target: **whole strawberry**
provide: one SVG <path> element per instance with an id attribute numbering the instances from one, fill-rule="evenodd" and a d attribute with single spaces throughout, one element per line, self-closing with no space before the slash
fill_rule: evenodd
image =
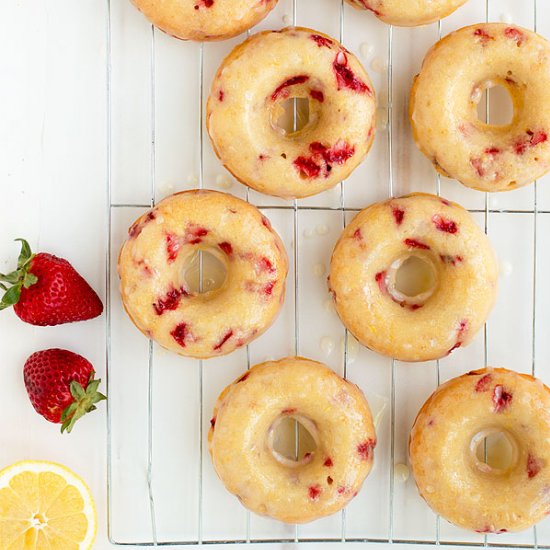
<path id="1" fill-rule="evenodd" d="M 24 380 L 28 395 L 36 411 L 49 421 L 53 423 L 61 423 L 61 433 L 66 431 L 70 433 L 76 421 L 87 413 L 96 409 L 95 404 L 107 398 L 97 390 L 101 380 L 94 380 L 95 372 L 90 362 L 78 354 L 62 349 L 49 349 L 34 353 L 27 360 L 24 367 Z"/>
<path id="2" fill-rule="evenodd" d="M 95 318 L 103 312 L 103 305 L 97 294 L 67 261 L 47 253 L 32 254 L 29 244 L 24 239 L 17 239 L 22 245 L 16 270 L 6 275 L 0 274 L 0 287 L 7 291 L 0 302 L 0 311 L 13 305 L 16 314 L 25 322 L 40 326 L 50 326 Z M 12 285 L 9 289 L 5 283 Z"/>

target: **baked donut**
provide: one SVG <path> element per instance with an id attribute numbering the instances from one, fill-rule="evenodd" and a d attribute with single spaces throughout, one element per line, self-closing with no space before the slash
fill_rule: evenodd
<path id="1" fill-rule="evenodd" d="M 142 332 L 165 348 L 185 356 L 204 358 L 225 355 L 257 338 L 270 326 L 280 309 L 284 298 L 288 261 L 282 242 L 266 217 L 250 204 L 225 193 L 203 190 L 194 190 L 175 194 L 163 200 L 153 209 L 139 218 L 129 229 L 129 235 L 120 252 L 119 271 L 123 304 L 132 321 Z M 219 260 L 226 269 L 225 281 L 220 288 L 202 293 L 192 292 L 186 279 L 186 265 L 200 251 L 206 251 Z"/>
<path id="2" fill-rule="evenodd" d="M 372 12 L 381 20 L 388 24 L 406 27 L 411 27 L 423 25 L 431 23 L 448 16 L 461 6 L 467 2 L 467 0 L 356 0 L 347 0 L 349 4 L 359 9 L 368 10 Z"/>
<path id="3" fill-rule="evenodd" d="M 523 530 L 535 524 L 548 514 L 550 509 L 550 390 L 541 382 L 530 376 L 503 369 L 480 369 L 450 380 L 438 388 L 420 410 L 411 432 L 409 448 L 411 466 L 420 494 L 434 511 L 455 525 L 482 533 L 498 533 Z M 493 434 L 502 434 L 510 448 L 510 463 L 497 464 L 492 467 L 483 460 L 485 438 Z"/>
<path id="4" fill-rule="evenodd" d="M 213 82 L 207 105 L 207 127 L 215 151 L 226 167 L 239 181 L 260 192 L 285 198 L 298 198 L 313 195 L 332 187 L 348 176 L 362 161 L 371 147 L 375 130 L 375 94 L 368 75 L 355 56 L 334 39 L 311 29 L 291 27 L 278 31 L 267 31 L 256 34 L 234 49 L 221 65 Z M 309 100 L 309 120 L 300 131 L 288 133 L 277 125 L 284 112 L 283 103 L 292 97 Z"/>
<path id="5" fill-rule="evenodd" d="M 157 27 L 173 37 L 184 40 L 207 41 L 215 41 L 229 39 L 244 32 L 264 19 L 276 5 L 278 0 L 142 0 L 131 0 L 134 5 Z"/>
<path id="6" fill-rule="evenodd" d="M 469 343 L 485 322 L 494 303 L 497 289 L 498 269 L 494 253 L 487 238 L 464 208 L 434 195 L 417 193 L 371 205 L 359 213 L 346 228 L 337 243 L 331 259 L 329 286 L 338 313 L 343 323 L 362 344 L 375 351 L 402 361 L 426 361 L 440 358 Z M 407 272 L 417 273 L 420 281 L 406 280 Z"/>
<path id="7" fill-rule="evenodd" d="M 543 176 L 550 168 L 550 143 L 547 136 L 550 131 L 550 106 L 548 91 L 550 87 L 550 44 L 542 37 L 526 29 L 501 23 L 471 25 L 452 33 L 433 46 L 424 60 L 420 74 L 416 78 L 411 92 L 410 113 L 415 141 L 422 152 L 430 159 L 441 174 L 456 179 L 467 186 L 484 191 L 508 191 L 525 185 Z M 477 106 L 484 90 L 498 85 L 504 87 L 512 98 L 514 109 L 513 121 L 505 125 L 486 124 L 478 119 Z"/>
<path id="8" fill-rule="evenodd" d="M 289 523 L 304 523 L 339 511 L 356 495 L 372 467 L 376 436 L 368 403 L 357 386 L 343 379 L 321 363 L 298 357 L 292 357 L 257 365 L 248 371 L 222 392 L 216 403 L 208 437 L 210 451 L 214 467 L 228 491 L 236 495 L 245 507 L 256 513 Z M 310 434 L 317 448 L 296 461 L 286 457 L 274 448 L 275 433 L 280 422 L 289 418 L 297 420 Z"/>

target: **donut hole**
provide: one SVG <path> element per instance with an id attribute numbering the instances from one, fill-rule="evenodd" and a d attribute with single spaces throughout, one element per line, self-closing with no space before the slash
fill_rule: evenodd
<path id="1" fill-rule="evenodd" d="M 516 465 L 518 457 L 518 446 L 513 436 L 507 431 L 496 428 L 478 432 L 473 438 L 471 444 L 471 449 L 476 467 L 481 471 L 485 473 L 498 474 L 505 473 Z"/>
<path id="2" fill-rule="evenodd" d="M 301 97 L 292 97 L 277 104 L 272 112 L 272 124 L 279 132 L 285 135 L 295 135 L 301 132 L 309 125 L 310 119 L 310 102 L 309 98 Z"/>
<path id="3" fill-rule="evenodd" d="M 421 305 L 425 303 L 433 293 L 437 286 L 437 272 L 431 259 L 427 256 L 414 254 L 400 258 L 393 263 L 389 270 L 387 283 L 388 291 L 393 298 L 399 303 L 403 303 Z"/>
<path id="4" fill-rule="evenodd" d="M 222 287 L 227 279 L 227 271 L 225 263 L 216 255 L 206 250 L 199 250 L 186 257 L 183 263 L 183 277 L 185 281 L 185 286 L 191 294 L 204 294 L 212 292 Z"/>
<path id="5" fill-rule="evenodd" d="M 315 424 L 310 420 L 304 417 L 289 415 L 284 415 L 277 419 L 273 424 L 268 433 L 268 447 L 276 460 L 280 463 L 288 467 L 294 467 L 307 464 L 312 460 L 318 445 L 317 444 L 318 439 Z"/>
<path id="6" fill-rule="evenodd" d="M 472 99 L 477 105 L 477 116 L 479 120 L 493 126 L 507 126 L 512 123 L 514 116 L 514 103 L 507 87 L 495 83 L 491 81 L 487 81 L 486 83 L 475 88 L 472 94 Z"/>

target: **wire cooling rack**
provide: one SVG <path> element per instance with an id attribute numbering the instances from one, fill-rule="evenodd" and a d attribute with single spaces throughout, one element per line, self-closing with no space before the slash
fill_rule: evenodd
<path id="1" fill-rule="evenodd" d="M 550 526 L 547 521 L 524 533 L 495 536 L 471 534 L 450 525 L 432 513 L 418 495 L 413 480 L 402 475 L 406 457 L 407 435 L 419 407 L 440 382 L 472 369 L 491 364 L 535 374 L 549 382 L 550 370 L 537 366 L 550 359 L 550 345 L 535 336 L 550 323 L 545 307 L 550 295 L 537 281 L 550 276 L 547 250 L 550 231 L 550 194 L 539 184 L 497 197 L 472 191 L 437 175 L 413 145 L 406 117 L 408 89 L 426 50 L 442 35 L 464 25 L 487 20 L 507 20 L 550 34 L 550 9 L 530 0 L 473 0 L 445 21 L 417 29 L 399 29 L 384 25 L 367 12 L 359 13 L 339 0 L 282 0 L 260 28 L 276 28 L 290 24 L 309 26 L 336 36 L 359 56 L 373 78 L 379 100 L 379 126 L 375 144 L 365 164 L 335 190 L 311 199 L 289 203 L 258 194 L 232 182 L 211 151 L 204 125 L 204 109 L 211 78 L 221 59 L 244 37 L 216 45 L 177 42 L 154 29 L 124 0 L 107 0 L 107 203 L 109 227 L 107 270 L 108 461 L 109 537 L 113 544 L 146 546 L 286 542 L 365 542 L 550 548 Z M 287 300 L 279 320 L 263 338 L 228 357 L 202 362 L 170 355 L 139 335 L 121 310 L 116 269 L 117 254 L 130 222 L 168 193 L 192 187 L 227 189 L 264 209 L 285 242 L 291 261 Z M 490 322 L 472 344 L 446 360 L 411 366 L 384 358 L 360 347 L 340 324 L 330 304 L 324 281 L 332 248 L 341 230 L 356 212 L 372 202 L 415 190 L 442 194 L 467 206 L 492 239 L 502 262 L 501 297 Z M 341 513 L 305 526 L 289 526 L 252 515 L 224 490 L 211 466 L 205 441 L 212 407 L 218 393 L 243 371 L 259 361 L 294 354 L 304 355 L 323 361 L 364 389 L 377 420 L 378 444 L 375 467 L 357 498 Z M 505 105 L 486 96 L 483 115 L 490 120 L 501 115 Z"/>

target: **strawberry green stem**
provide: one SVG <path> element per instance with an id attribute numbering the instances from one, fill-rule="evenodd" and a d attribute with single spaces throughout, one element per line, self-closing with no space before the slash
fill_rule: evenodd
<path id="1" fill-rule="evenodd" d="M 95 373 L 92 372 L 85 390 L 78 382 L 73 380 L 70 385 L 70 391 L 74 401 L 63 412 L 61 416 L 62 425 L 61 428 L 61 434 L 65 431 L 71 432 L 76 422 L 82 417 L 89 412 L 96 410 L 95 404 L 106 399 L 106 396 L 99 392 L 98 389 L 101 379 L 94 380 Z"/>
<path id="2" fill-rule="evenodd" d="M 17 269 L 10 273 L 4 274 L 0 273 L 0 288 L 6 291 L 0 302 L 0 311 L 16 304 L 20 298 L 22 288 L 28 288 L 38 281 L 37 277 L 29 271 L 30 265 L 34 256 L 28 243 L 26 240 L 20 238 L 15 240 L 21 242 L 21 251 L 18 258 Z"/>

